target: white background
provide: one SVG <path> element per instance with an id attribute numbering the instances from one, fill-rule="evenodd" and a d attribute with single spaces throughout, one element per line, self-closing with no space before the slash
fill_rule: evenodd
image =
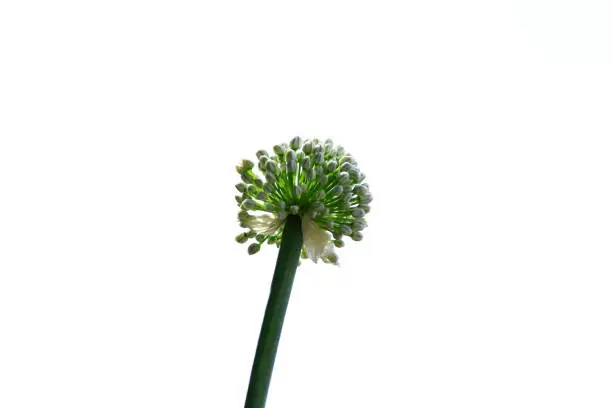
<path id="1" fill-rule="evenodd" d="M 271 246 L 251 258 L 236 242 L 235 163 L 296 135 L 334 139 L 355 156 L 366 174 L 375 199 L 364 239 L 339 251 L 341 267 L 306 263 L 297 273 L 267 407 L 612 407 L 612 148 L 612 14 L 609 1 L 503 1 L 341 2 L 331 0 L 299 2 L 4 1 L 0 7 L 0 407 L 242 407 L 276 254 Z"/>

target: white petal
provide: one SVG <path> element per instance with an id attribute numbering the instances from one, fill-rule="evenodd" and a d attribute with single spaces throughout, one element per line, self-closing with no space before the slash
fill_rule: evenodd
<path id="1" fill-rule="evenodd" d="M 329 253 L 333 253 L 332 235 L 327 231 L 321 228 L 308 217 L 304 216 L 302 219 L 302 224 L 304 247 L 306 253 L 308 257 L 317 263 L 319 259 Z"/>
<path id="2" fill-rule="evenodd" d="M 257 233 L 266 234 L 270 234 L 275 232 L 280 227 L 281 221 L 277 214 L 270 215 L 268 214 L 262 214 L 260 215 L 256 215 L 249 219 L 245 222 L 248 228 L 249 228 Z"/>

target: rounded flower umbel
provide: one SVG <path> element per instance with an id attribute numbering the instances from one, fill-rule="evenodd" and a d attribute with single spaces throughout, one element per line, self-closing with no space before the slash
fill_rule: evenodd
<path id="1" fill-rule="evenodd" d="M 236 168 L 242 181 L 235 186 L 239 193 L 236 198 L 240 211 L 238 215 L 239 225 L 247 230 L 236 237 L 236 242 L 245 243 L 251 239 L 255 241 L 248 246 L 248 253 L 252 255 L 258 252 L 264 243 L 280 245 L 285 220 L 290 213 L 302 217 L 303 244 L 302 257 L 312 259 L 315 263 L 320 259 L 327 263 L 337 264 L 338 258 L 333 249 L 344 247 L 343 237 L 347 236 L 358 242 L 363 238 L 362 231 L 367 225 L 365 217 L 370 210 L 371 195 L 368 184 L 364 183 L 365 175 L 360 171 L 354 158 L 340 146 L 335 146 L 329 139 L 322 143 L 317 139 L 303 141 L 297 136 L 288 143 L 274 146 L 272 155 L 263 149 L 256 152 L 257 164 L 249 160 L 242 160 Z"/>

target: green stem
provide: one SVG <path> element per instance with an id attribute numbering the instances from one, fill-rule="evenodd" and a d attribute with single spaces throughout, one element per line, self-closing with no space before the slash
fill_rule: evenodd
<path id="1" fill-rule="evenodd" d="M 301 221 L 300 217 L 296 215 L 290 215 L 287 219 L 285 224 L 267 306 L 265 312 L 251 373 L 250 381 L 245 404 L 245 408 L 264 408 L 284 319 L 301 251 L 303 241 Z"/>

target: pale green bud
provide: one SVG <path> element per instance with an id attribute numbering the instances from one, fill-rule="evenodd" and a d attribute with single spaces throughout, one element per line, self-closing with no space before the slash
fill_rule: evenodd
<path id="1" fill-rule="evenodd" d="M 259 205 L 254 200 L 250 199 L 247 199 L 242 202 L 242 207 L 247 210 L 253 210 Z"/>
<path id="2" fill-rule="evenodd" d="M 254 185 L 248 185 L 246 190 L 249 195 L 253 196 L 257 194 L 258 190 Z"/>
<path id="3" fill-rule="evenodd" d="M 306 156 L 302 161 L 302 166 L 305 170 L 309 170 L 311 167 L 311 161 L 310 157 Z"/>
<path id="4" fill-rule="evenodd" d="M 296 171 L 296 161 L 292 160 L 289 160 L 287 163 L 287 170 L 292 173 Z"/>
<path id="5" fill-rule="evenodd" d="M 278 167 L 275 162 L 269 161 L 266 166 L 266 168 L 270 174 L 271 173 L 275 175 L 278 174 Z"/>
<path id="6" fill-rule="evenodd" d="M 345 224 L 341 224 L 340 227 L 340 233 L 341 231 L 343 235 L 350 235 L 352 234 L 352 230 L 349 226 Z"/>
<path id="7" fill-rule="evenodd" d="M 334 245 L 338 248 L 340 248 L 344 247 L 345 244 L 343 240 L 339 239 L 337 239 L 333 241 Z"/>
<path id="8" fill-rule="evenodd" d="M 241 174 L 241 178 L 244 183 L 249 184 L 253 182 L 255 178 L 255 177 L 252 173 L 246 172 L 245 172 Z"/>
<path id="9" fill-rule="evenodd" d="M 282 145 L 276 145 L 272 147 L 274 151 L 279 157 L 283 157 L 285 151 Z"/>
<path id="10" fill-rule="evenodd" d="M 306 178 L 309 180 L 314 180 L 316 177 L 316 173 L 314 169 L 311 168 L 306 171 Z"/>
<path id="11" fill-rule="evenodd" d="M 344 172 L 348 172 L 349 170 L 353 168 L 352 164 L 348 162 L 345 162 L 340 165 L 340 171 Z"/>
<path id="12" fill-rule="evenodd" d="M 329 179 L 328 175 L 326 174 L 322 174 L 318 176 L 319 182 L 320 184 L 325 185 L 328 183 Z"/>
<path id="13" fill-rule="evenodd" d="M 243 193 L 245 192 L 247 187 L 245 183 L 239 183 L 235 185 L 236 189 L 240 192 Z"/>
<path id="14" fill-rule="evenodd" d="M 342 186 L 338 185 L 334 187 L 333 187 L 330 191 L 331 194 L 337 196 L 341 194 L 342 194 L 343 190 Z"/>
<path id="15" fill-rule="evenodd" d="M 266 201 L 267 199 L 267 194 L 265 192 L 261 191 L 257 193 L 256 198 L 261 201 Z"/>
<path id="16" fill-rule="evenodd" d="M 295 151 L 291 150 L 288 150 L 285 155 L 287 161 L 295 161 L 296 159 L 296 155 Z"/>
<path id="17" fill-rule="evenodd" d="M 265 177 L 268 184 L 274 184 L 276 181 L 276 176 L 272 173 L 267 173 Z"/>
<path id="18" fill-rule="evenodd" d="M 358 208 L 358 207 L 354 209 L 353 208 L 352 215 L 356 218 L 362 218 L 365 216 L 365 212 L 362 208 Z"/>
<path id="19" fill-rule="evenodd" d="M 263 188 L 264 183 L 261 179 L 257 178 L 254 181 L 254 185 L 260 189 Z"/>
<path id="20" fill-rule="evenodd" d="M 323 200 L 326 196 L 326 195 L 325 191 L 321 190 L 317 192 L 316 197 L 317 200 Z"/>
<path id="21" fill-rule="evenodd" d="M 335 264 L 337 264 L 338 260 L 337 254 L 333 253 L 335 252 L 331 252 L 320 258 L 322 259 L 324 263 Z"/>
<path id="22" fill-rule="evenodd" d="M 290 143 L 290 147 L 294 150 L 295 150 L 299 149 L 302 143 L 301 137 L 297 136 L 293 138 Z"/>
<path id="23" fill-rule="evenodd" d="M 260 251 L 261 244 L 257 243 L 253 243 L 248 247 L 248 251 L 247 249 L 249 255 L 252 255 Z"/>
<path id="24" fill-rule="evenodd" d="M 350 180 L 350 177 L 348 173 L 346 172 L 340 172 L 338 175 L 338 182 L 341 184 L 348 184 Z"/>
<path id="25" fill-rule="evenodd" d="M 246 233 L 242 233 L 238 235 L 237 235 L 235 239 L 237 243 L 245 243 L 248 239 L 247 235 Z"/>
<path id="26" fill-rule="evenodd" d="M 274 184 L 270 183 L 271 182 L 266 182 L 265 184 L 264 182 L 263 190 L 267 193 L 269 194 L 273 192 L 275 188 L 274 189 Z"/>
<path id="27" fill-rule="evenodd" d="M 323 163 L 324 159 L 324 155 L 323 152 L 316 152 L 313 157 L 313 162 L 318 164 Z"/>
<path id="28" fill-rule="evenodd" d="M 306 141 L 303 146 L 302 149 L 305 154 L 310 155 L 313 149 L 313 145 L 311 141 Z"/>
<path id="29" fill-rule="evenodd" d="M 326 170 L 327 172 L 331 172 L 335 170 L 337 168 L 338 164 L 336 160 L 329 160 L 326 164 Z"/>
<path id="30" fill-rule="evenodd" d="M 257 234 L 255 238 L 257 242 L 261 243 L 266 240 L 266 235 L 262 234 Z"/>
<path id="31" fill-rule="evenodd" d="M 244 160 L 241 160 L 238 166 L 236 166 L 236 168 L 237 172 L 241 174 L 248 170 L 252 169 L 254 165 L 252 161 L 246 159 L 242 159 Z"/>
<path id="32" fill-rule="evenodd" d="M 256 156 L 259 160 L 260 159 L 263 157 L 267 157 L 268 155 L 267 151 L 263 150 L 259 150 L 256 152 Z"/>
<path id="33" fill-rule="evenodd" d="M 356 231 L 360 231 L 364 230 L 367 225 L 367 224 L 364 219 L 358 218 L 353 223 L 353 230 Z"/>
<path id="34" fill-rule="evenodd" d="M 356 231 L 351 235 L 351 238 L 355 241 L 361 241 L 363 238 L 362 232 Z"/>

